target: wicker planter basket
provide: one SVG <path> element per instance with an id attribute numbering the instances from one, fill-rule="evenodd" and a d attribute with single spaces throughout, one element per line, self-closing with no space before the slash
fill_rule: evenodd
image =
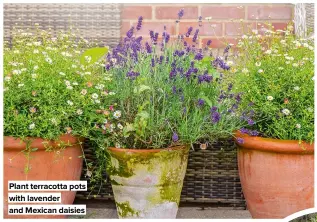
<path id="1" fill-rule="evenodd" d="M 238 173 L 236 148 L 232 139 L 220 140 L 217 142 L 208 146 L 206 150 L 199 149 L 199 146 L 195 146 L 195 151 L 190 150 L 188 165 L 181 196 L 181 203 L 204 203 L 205 206 L 210 205 L 218 207 L 229 207 L 235 209 L 246 209 L 246 205 L 242 191 Z M 106 172 L 103 176 L 104 180 L 98 184 L 94 184 L 94 189 L 86 175 L 86 168 L 84 165 L 81 180 L 88 180 L 88 190 L 83 192 L 77 192 L 76 198 L 80 199 L 113 200 L 113 195 L 110 182 L 107 177 Z M 92 145 L 88 140 L 85 144 L 85 154 L 87 163 L 96 164 L 95 160 L 93 143 Z"/>

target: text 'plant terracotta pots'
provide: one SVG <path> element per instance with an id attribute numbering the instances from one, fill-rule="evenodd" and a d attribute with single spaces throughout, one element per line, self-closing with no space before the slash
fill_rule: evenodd
<path id="1" fill-rule="evenodd" d="M 82 155 L 82 150 L 79 141 L 84 141 L 69 135 L 63 135 L 56 142 L 50 141 L 45 141 L 40 138 L 30 138 L 32 141 L 29 146 L 35 150 L 30 153 L 30 158 L 27 158 L 25 154 L 21 151 L 26 150 L 27 144 L 19 139 L 7 136 L 4 137 L 4 218 L 65 218 L 66 216 L 62 215 L 50 216 L 40 215 L 36 216 L 8 215 L 8 181 L 15 180 L 43 180 L 47 181 L 52 180 L 56 181 L 61 180 L 79 180 L 80 178 L 82 167 L 82 158 L 78 158 Z M 67 191 L 62 193 L 61 204 L 72 204 L 74 200 L 76 192 Z M 26 166 L 30 168 L 28 173 L 25 173 Z M 46 151 L 48 147 L 52 149 L 51 153 Z M 29 191 L 33 193 L 38 191 Z M 52 191 L 45 191 L 51 193 Z"/>
<path id="2" fill-rule="evenodd" d="M 161 218 L 176 218 L 182 188 L 187 166 L 189 147 L 181 146 L 165 149 L 129 149 L 109 148 L 110 158 L 108 162 L 107 172 L 111 181 L 119 218 L 150 218 L 154 219 Z"/>
<path id="3" fill-rule="evenodd" d="M 314 144 L 310 144 L 293 140 L 281 140 L 258 137 L 254 137 L 238 132 L 235 139 L 238 146 L 238 159 L 239 173 L 243 191 L 247 204 L 249 210 L 253 218 L 284 218 L 294 213 L 305 209 L 314 207 Z"/>

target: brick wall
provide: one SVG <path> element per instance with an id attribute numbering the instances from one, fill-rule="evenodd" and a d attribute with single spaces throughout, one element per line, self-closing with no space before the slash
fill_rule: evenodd
<path id="1" fill-rule="evenodd" d="M 149 30 L 160 32 L 162 34 L 164 24 L 170 34 L 172 39 L 176 39 L 179 34 L 185 34 L 189 26 L 195 28 L 200 28 L 199 36 L 199 46 L 202 47 L 210 38 L 212 42 L 211 48 L 224 48 L 225 42 L 236 43 L 238 37 L 243 33 L 243 29 L 254 28 L 257 26 L 260 28 L 264 25 L 264 22 L 268 21 L 272 23 L 275 29 L 282 29 L 286 27 L 287 23 L 293 19 L 294 12 L 294 6 L 291 4 L 122 4 L 122 19 L 121 36 L 124 36 L 130 27 L 136 25 L 139 15 L 144 17 L 142 29 L 138 33 L 145 37 L 149 37 Z M 177 15 L 178 11 L 183 8 L 184 10 L 184 15 L 180 22 L 176 24 Z M 202 15 L 203 21 L 200 27 L 198 25 L 198 17 Z M 212 17 L 210 21 L 205 20 L 206 17 Z M 241 25 L 241 20 L 245 24 Z"/>

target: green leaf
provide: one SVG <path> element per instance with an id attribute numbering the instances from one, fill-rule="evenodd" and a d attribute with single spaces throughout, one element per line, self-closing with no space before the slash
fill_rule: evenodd
<path id="1" fill-rule="evenodd" d="M 205 100 L 207 104 L 211 107 L 213 106 L 212 102 L 210 101 L 208 97 L 202 94 L 201 93 L 200 98 L 201 98 Z"/>
<path id="2" fill-rule="evenodd" d="M 31 152 L 32 151 L 33 152 L 38 150 L 38 148 L 32 148 Z"/>
<path id="3" fill-rule="evenodd" d="M 139 87 L 135 87 L 134 89 L 134 93 L 138 93 L 139 94 L 144 91 L 152 89 L 148 86 L 144 85 L 140 85 Z"/>
<path id="4" fill-rule="evenodd" d="M 91 48 L 87 50 L 82 54 L 80 58 L 80 62 L 82 65 L 86 65 L 95 63 L 96 62 L 100 59 L 108 52 L 109 48 L 107 47 L 99 47 L 95 48 Z"/>
<path id="5" fill-rule="evenodd" d="M 142 111 L 138 113 L 137 116 L 141 117 L 143 119 L 148 119 L 149 117 L 149 113 L 145 111 Z"/>

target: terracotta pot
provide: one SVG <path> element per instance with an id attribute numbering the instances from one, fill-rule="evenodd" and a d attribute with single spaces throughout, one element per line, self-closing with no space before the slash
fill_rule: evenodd
<path id="1" fill-rule="evenodd" d="M 108 148 L 110 158 L 108 162 L 107 172 L 111 181 L 119 218 L 149 218 L 153 219 L 162 218 L 176 218 L 179 202 L 187 166 L 189 147 L 181 146 L 165 149 L 128 149 Z"/>
<path id="2" fill-rule="evenodd" d="M 38 148 L 38 150 L 31 152 L 29 162 L 30 169 L 28 173 L 24 172 L 25 168 L 27 165 L 27 158 L 21 151 L 26 148 L 26 144 L 19 139 L 8 136 L 4 137 L 4 195 L 4 218 L 65 218 L 65 215 L 47 216 L 43 215 L 35 216 L 22 216 L 8 215 L 8 204 L 7 200 L 8 196 L 8 180 L 79 180 L 80 178 L 82 167 L 82 158 L 78 157 L 82 155 L 82 150 L 78 142 L 78 138 L 68 135 L 62 135 L 58 141 L 62 141 L 68 146 L 62 150 L 58 149 L 58 142 L 50 141 L 46 141 L 40 138 L 32 138 L 31 148 Z M 75 198 L 76 192 L 66 191 L 68 192 L 62 192 L 62 204 L 72 204 Z M 44 151 L 48 145 L 61 151 L 49 152 Z M 47 142 L 47 146 L 43 144 L 43 142 Z M 80 141 L 84 141 L 81 138 Z"/>
<path id="3" fill-rule="evenodd" d="M 293 140 L 282 140 L 257 137 L 252 137 L 239 132 L 235 135 L 238 148 L 238 159 L 239 173 L 243 191 L 247 204 L 249 210 L 253 218 L 284 218 L 294 213 L 305 209 L 314 207 L 314 144 L 310 144 L 303 142 L 299 145 L 299 141 Z M 242 138 L 244 143 L 238 143 L 236 138 Z"/>

